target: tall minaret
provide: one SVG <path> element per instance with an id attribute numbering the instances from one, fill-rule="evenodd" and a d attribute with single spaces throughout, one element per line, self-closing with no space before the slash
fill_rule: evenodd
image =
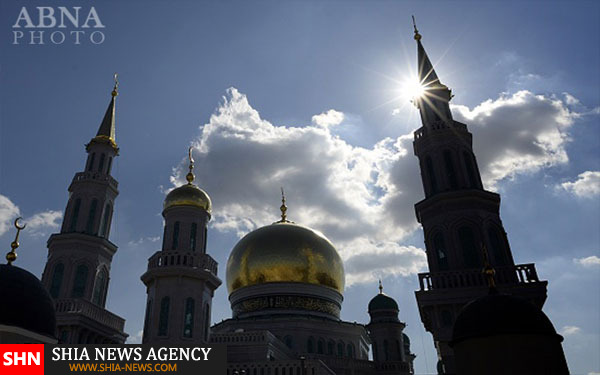
<path id="1" fill-rule="evenodd" d="M 519 296 L 531 301 L 540 309 L 546 300 L 546 281 L 539 281 L 534 264 L 515 265 L 507 237 L 499 214 L 500 196 L 483 188 L 478 166 L 472 147 L 472 135 L 465 124 L 453 120 L 449 103 L 452 97 L 451 92 L 440 80 L 421 42 L 421 37 L 415 25 L 414 30 L 418 53 L 418 72 L 420 81 L 424 88 L 424 94 L 413 101 L 421 114 L 422 126 L 414 132 L 414 152 L 419 160 L 425 199 L 415 205 L 416 218 L 423 226 L 429 273 L 419 274 L 420 289 L 416 294 L 421 317 L 427 331 L 432 333 L 439 356 L 438 371 L 442 373 L 454 373 L 453 353 L 448 343 L 451 339 L 453 323 L 460 309 L 468 302 L 485 294 L 487 290 L 486 282 L 481 273 L 483 262 L 481 249 L 485 245 L 490 251 L 490 261 L 496 270 L 498 289 L 505 293 Z"/>
<path id="2" fill-rule="evenodd" d="M 210 255 L 206 254 L 207 226 L 211 216 L 211 201 L 208 195 L 194 184 L 192 148 L 189 148 L 189 172 L 186 176 L 188 183 L 173 190 L 166 196 L 162 214 L 165 220 L 162 250 L 157 252 L 149 258 L 147 272 L 142 275 L 141 279 L 147 288 L 147 298 L 143 337 L 143 344 L 175 345 L 195 343 L 203 344 L 208 342 L 211 314 L 211 308 L 214 292 L 221 282 L 217 275 L 217 263 Z"/>
<path id="3" fill-rule="evenodd" d="M 75 174 L 69 189 L 69 198 L 66 208 L 60 233 L 54 234 L 48 239 L 48 258 L 42 277 L 42 282 L 55 301 L 59 342 L 72 344 L 85 343 L 123 343 L 128 335 L 123 331 L 124 319 L 110 312 L 105 309 L 111 261 L 118 248 L 109 239 L 114 203 L 118 193 L 118 183 L 110 174 L 114 159 L 119 151 L 115 141 L 115 103 L 118 92 L 117 74 L 110 102 L 97 134 L 86 146 L 88 157 L 83 171 Z"/>

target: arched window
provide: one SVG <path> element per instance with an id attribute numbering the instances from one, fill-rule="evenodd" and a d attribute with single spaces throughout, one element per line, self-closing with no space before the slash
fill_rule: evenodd
<path id="1" fill-rule="evenodd" d="M 387 362 L 390 358 L 389 357 L 389 347 L 387 339 L 386 341 L 385 339 L 383 343 L 384 349 L 383 347 L 384 353 L 384 357 Z"/>
<path id="2" fill-rule="evenodd" d="M 495 265 L 500 266 L 504 266 L 508 264 L 504 249 L 503 243 L 504 243 L 498 229 L 491 227 L 488 230 L 488 236 L 489 236 L 492 249 L 492 257 Z"/>
<path id="3" fill-rule="evenodd" d="M 335 344 L 334 341 L 330 340 L 331 341 L 328 341 L 327 349 L 327 353 L 330 355 L 333 355 L 334 353 L 334 348 Z"/>
<path id="4" fill-rule="evenodd" d="M 79 198 L 75 200 L 74 206 L 72 214 L 70 226 L 70 230 L 68 231 L 72 232 L 76 231 L 77 227 L 77 223 L 79 215 L 80 208 L 81 202 L 81 198 L 80 200 Z"/>
<path id="5" fill-rule="evenodd" d="M 98 168 L 98 172 L 102 172 L 104 165 L 105 157 L 105 153 L 101 154 Z"/>
<path id="6" fill-rule="evenodd" d="M 188 297 L 185 302 L 184 325 L 183 336 L 187 338 L 193 337 L 193 327 L 194 311 L 195 303 L 194 298 Z"/>
<path id="7" fill-rule="evenodd" d="M 179 238 L 180 221 L 176 221 L 174 225 L 173 233 L 172 238 L 172 248 L 173 250 L 177 250 Z"/>
<path id="8" fill-rule="evenodd" d="M 476 188 L 478 187 L 477 180 L 471 156 L 468 152 L 464 151 L 463 153 L 463 157 L 466 170 L 469 181 L 469 186 L 472 188 Z"/>
<path id="9" fill-rule="evenodd" d="M 480 264 L 477 247 L 475 243 L 475 239 L 474 234 L 472 229 L 468 227 L 461 227 L 458 232 L 461 246 L 462 247 L 463 255 L 465 266 L 471 268 L 475 268 L 480 266 Z"/>
<path id="10" fill-rule="evenodd" d="M 204 339 L 207 343 L 208 341 L 209 336 L 210 318 L 210 309 L 208 304 L 206 304 L 204 308 Z"/>
<path id="11" fill-rule="evenodd" d="M 97 275 L 95 284 L 93 294 L 92 302 L 100 306 L 104 306 L 105 294 L 106 289 L 107 273 L 104 267 Z"/>
<path id="12" fill-rule="evenodd" d="M 448 269 L 448 258 L 444 238 L 442 233 L 437 233 L 434 237 L 434 246 L 439 270 L 443 271 Z"/>
<path id="13" fill-rule="evenodd" d="M 325 343 L 323 339 L 321 338 L 320 338 L 317 343 L 317 353 L 320 354 L 324 354 L 324 349 Z"/>
<path id="14" fill-rule="evenodd" d="M 447 150 L 443 154 L 446 173 L 450 187 L 454 189 L 458 187 L 457 177 L 451 152 Z"/>
<path id="15" fill-rule="evenodd" d="M 310 353 L 314 353 L 314 339 L 313 337 L 309 337 L 307 343 L 307 352 Z"/>
<path id="16" fill-rule="evenodd" d="M 98 201 L 97 199 L 94 199 L 91 204 L 87 223 L 86 228 L 86 233 L 91 234 L 93 234 L 94 224 L 96 212 Z"/>
<path id="17" fill-rule="evenodd" d="M 348 345 L 347 343 L 347 354 L 348 358 L 354 358 L 354 349 L 353 345 L 349 343 Z"/>
<path id="18" fill-rule="evenodd" d="M 430 194 L 436 194 L 438 191 L 438 186 L 436 178 L 432 160 L 430 156 L 426 156 L 426 166 L 427 174 L 429 178 L 430 188 Z"/>
<path id="19" fill-rule="evenodd" d="M 109 157 L 108 161 L 107 172 L 105 173 L 110 174 L 112 165 L 112 162 L 113 158 L 111 157 Z"/>
<path id="20" fill-rule="evenodd" d="M 109 228 L 109 223 L 111 215 L 111 208 L 110 204 L 107 203 L 105 207 L 104 214 L 102 221 L 100 232 L 100 236 L 107 238 L 108 238 Z"/>
<path id="21" fill-rule="evenodd" d="M 289 336 L 285 336 L 284 340 L 285 344 L 288 348 L 292 349 L 293 345 L 293 341 L 291 336 L 287 335 Z"/>
<path id="22" fill-rule="evenodd" d="M 88 165 L 87 167 L 87 171 L 92 171 L 95 158 L 95 153 L 92 153 L 89 159 Z"/>
<path id="23" fill-rule="evenodd" d="M 190 250 L 195 253 L 196 247 L 197 227 L 197 223 L 192 223 L 191 227 L 190 236 Z"/>
<path id="24" fill-rule="evenodd" d="M 80 298 L 84 296 L 85 290 L 88 274 L 88 267 L 84 264 L 77 266 L 74 280 L 72 292 L 72 297 L 76 298 Z"/>
<path id="25" fill-rule="evenodd" d="M 396 340 L 396 345 L 398 360 L 401 360 L 402 358 L 402 346 L 400 342 L 400 340 Z"/>
<path id="26" fill-rule="evenodd" d="M 59 295 L 64 273 L 64 264 L 62 263 L 58 263 L 54 268 L 52 278 L 50 289 L 50 293 L 53 298 L 57 298 Z"/>
<path id="27" fill-rule="evenodd" d="M 373 360 L 376 361 L 379 359 L 379 354 L 377 349 L 377 345 L 376 342 L 373 342 Z"/>
<path id="28" fill-rule="evenodd" d="M 170 306 L 170 299 L 167 295 L 161 299 L 159 319 L 158 336 L 166 336 L 168 331 L 169 314 Z"/>
<path id="29" fill-rule="evenodd" d="M 143 342 L 147 341 L 148 335 L 148 330 L 150 329 L 152 310 L 152 300 L 150 297 L 147 302 L 147 304 L 144 323 Z"/>
<path id="30" fill-rule="evenodd" d="M 344 353 L 345 346 L 343 342 L 340 341 L 337 346 L 337 354 L 339 357 L 343 357 Z"/>
<path id="31" fill-rule="evenodd" d="M 453 323 L 453 320 L 451 311 L 447 310 L 442 310 L 441 315 L 441 325 L 444 327 L 451 327 Z"/>
<path id="32" fill-rule="evenodd" d="M 206 252 L 207 240 L 207 229 L 205 226 L 204 230 L 203 245 L 203 254 L 207 253 Z"/>

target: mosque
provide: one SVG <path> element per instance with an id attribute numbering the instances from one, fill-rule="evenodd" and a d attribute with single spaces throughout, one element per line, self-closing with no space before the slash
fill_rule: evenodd
<path id="1" fill-rule="evenodd" d="M 164 227 L 162 249 L 149 257 L 147 271 L 140 277 L 147 290 L 143 339 L 144 345 L 223 344 L 227 346 L 227 375 L 343 375 L 414 374 L 413 355 L 396 300 L 380 291 L 366 304 L 371 320 L 366 324 L 340 320 L 345 282 L 344 265 L 334 245 L 322 233 L 288 219 L 285 199 L 282 195 L 281 216 L 275 222 L 246 234 L 232 249 L 226 265 L 226 285 L 232 312 L 231 318 L 211 326 L 212 297 L 222 283 L 217 274 L 217 263 L 207 251 L 208 224 L 213 210 L 209 195 L 194 183 L 194 164 L 190 149 L 187 183 L 172 190 L 165 198 L 163 207 Z M 541 309 L 546 298 L 547 282 L 538 279 L 534 264 L 515 265 L 499 214 L 500 196 L 483 188 L 467 125 L 453 120 L 450 108 L 451 91 L 442 84 L 421 43 L 422 38 L 415 25 L 419 73 L 426 94 L 414 100 L 424 125 L 414 132 L 414 151 L 420 166 L 425 198 L 414 206 L 418 221 L 423 225 L 429 272 L 418 274 L 420 289 L 415 292 L 422 322 L 433 337 L 438 354 L 438 374 L 569 374 L 561 343 L 562 339 Z M 40 282 L 34 275 L 14 265 L 20 226 L 5 265 L 0 265 L 0 299 L 14 301 L 0 306 L 0 343 L 120 344 L 125 342 L 124 319 L 105 309 L 111 262 L 118 247 L 109 240 L 114 203 L 118 194 L 118 183 L 111 175 L 112 160 L 119 155 L 115 134 L 115 106 L 118 90 L 116 82 L 107 111 L 96 134 L 86 146 L 87 160 L 83 171 L 76 173 L 71 183 L 61 231 L 48 238 L 48 259 Z"/>

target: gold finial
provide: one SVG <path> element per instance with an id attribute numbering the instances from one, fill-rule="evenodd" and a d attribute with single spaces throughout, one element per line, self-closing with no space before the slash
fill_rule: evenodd
<path id="1" fill-rule="evenodd" d="M 379 278 L 379 284 L 378 288 L 379 290 L 379 294 L 383 294 L 383 288 L 381 280 Z"/>
<path id="2" fill-rule="evenodd" d="M 414 30 L 414 39 L 418 41 L 421 39 L 421 35 L 419 33 L 417 28 L 415 18 L 413 14 L 412 18 Z"/>
<path id="3" fill-rule="evenodd" d="M 281 187 L 282 201 L 282 205 L 280 206 L 281 214 L 281 218 L 280 222 L 288 222 L 286 213 L 287 211 L 286 201 L 283 187 Z"/>
<path id="4" fill-rule="evenodd" d="M 188 151 L 189 165 L 189 171 L 187 175 L 186 174 L 186 179 L 190 185 L 193 182 L 195 177 L 193 173 L 194 164 L 194 160 L 192 156 L 192 152 L 193 148 L 194 147 L 190 146 Z"/>
<path id="5" fill-rule="evenodd" d="M 11 244 L 11 251 L 6 254 L 7 264 L 9 265 L 16 260 L 17 256 L 16 250 L 19 246 L 18 238 L 19 238 L 20 231 L 26 227 L 26 223 L 19 227 L 18 221 L 22 219 L 22 217 L 17 217 L 14 222 L 14 226 L 18 229 L 16 234 L 15 239 Z"/>
<path id="6" fill-rule="evenodd" d="M 487 280 L 488 285 L 490 289 L 495 289 L 496 285 L 494 275 L 495 277 L 495 270 L 491 265 L 489 261 L 488 252 L 486 247 L 485 244 L 482 244 L 482 250 L 484 258 L 484 267 L 482 271 Z"/>
<path id="7" fill-rule="evenodd" d="M 113 90 L 111 94 L 114 98 L 115 97 L 118 95 L 118 73 L 115 72 L 113 76 L 114 81 L 114 85 Z"/>

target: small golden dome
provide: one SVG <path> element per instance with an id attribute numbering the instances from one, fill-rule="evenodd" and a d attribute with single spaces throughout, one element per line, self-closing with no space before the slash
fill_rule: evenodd
<path id="1" fill-rule="evenodd" d="M 197 207 L 203 209 L 210 214 L 212 205 L 209 195 L 194 184 L 188 183 L 172 190 L 165 199 L 164 204 L 164 210 L 174 206 L 188 206 Z"/>
<path id="2" fill-rule="evenodd" d="M 227 263 L 226 277 L 229 294 L 241 288 L 253 285 L 274 282 L 293 282 L 313 284 L 332 288 L 342 294 L 345 280 L 343 263 L 337 251 L 328 239 L 318 232 L 306 227 L 289 222 L 281 221 L 258 229 L 248 234 L 239 241 L 233 249 Z"/>

